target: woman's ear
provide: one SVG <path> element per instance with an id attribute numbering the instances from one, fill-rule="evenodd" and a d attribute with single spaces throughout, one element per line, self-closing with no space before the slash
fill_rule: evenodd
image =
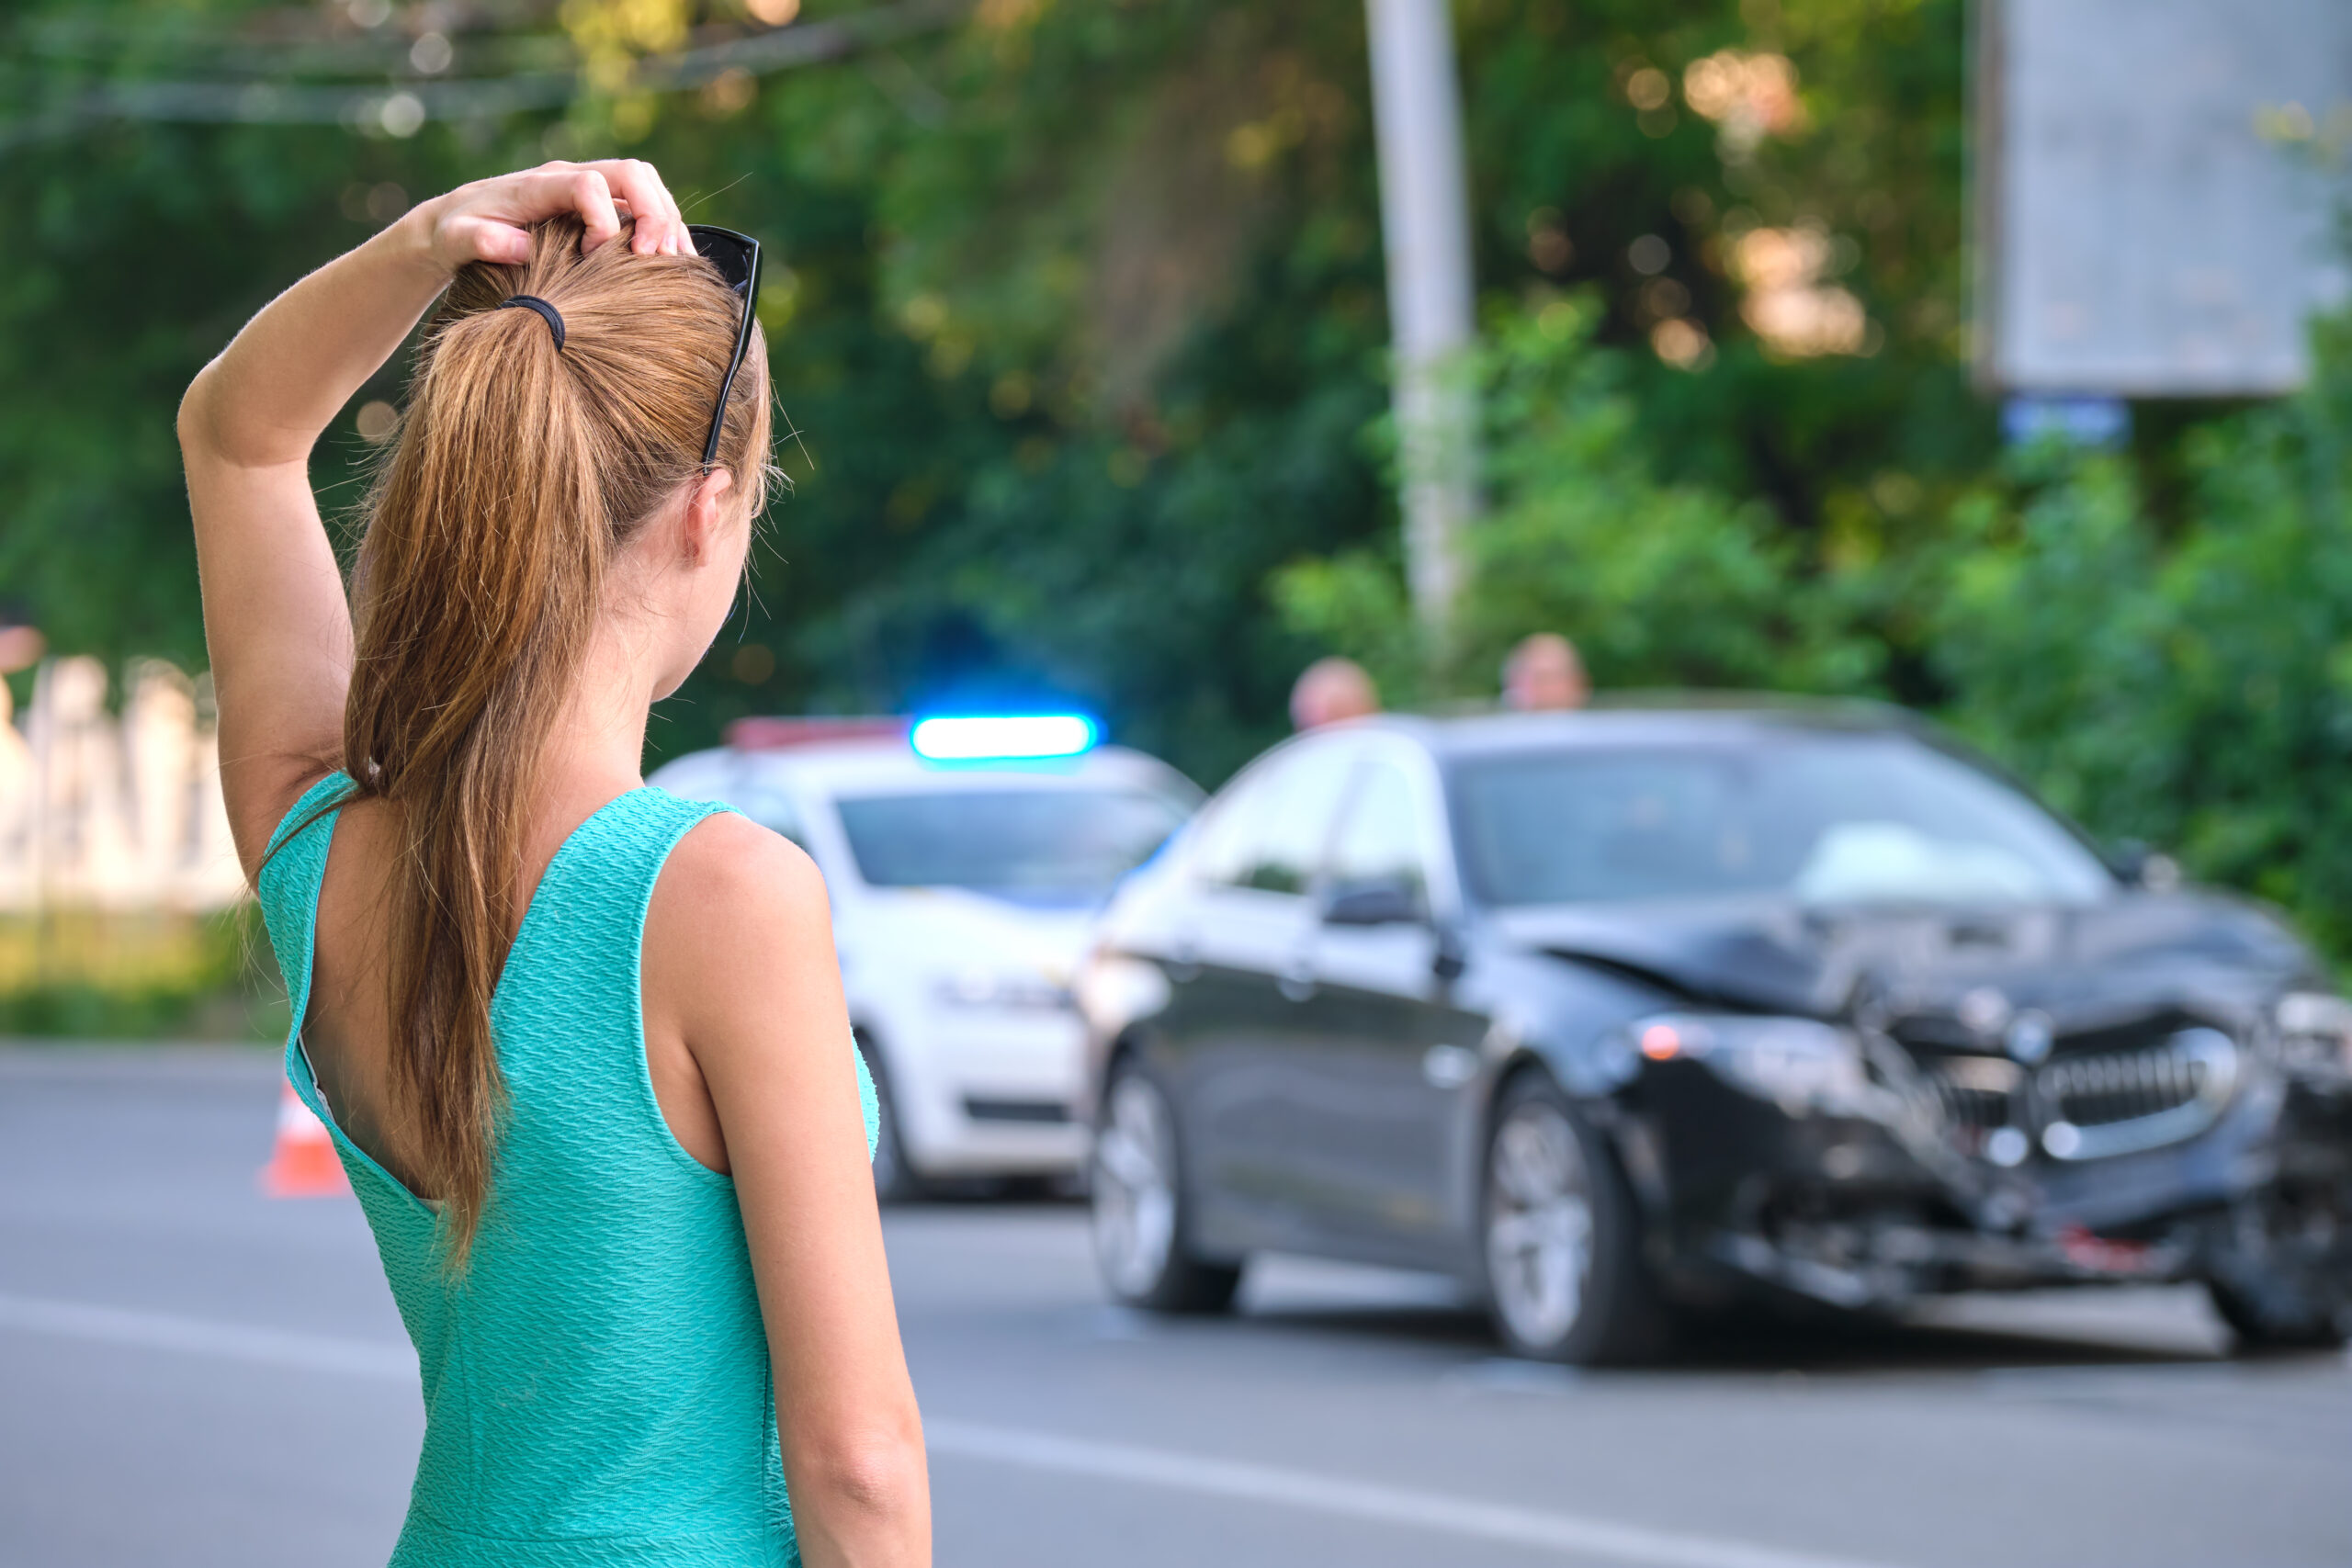
<path id="1" fill-rule="evenodd" d="M 701 477 L 689 495 L 681 524 L 681 549 L 688 564 L 698 566 L 718 557 L 718 547 L 729 522 L 725 501 L 734 486 L 731 472 L 724 468 L 714 468 Z"/>

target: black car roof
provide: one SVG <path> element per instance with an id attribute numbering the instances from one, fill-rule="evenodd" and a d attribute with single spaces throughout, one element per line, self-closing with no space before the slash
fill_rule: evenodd
<path id="1" fill-rule="evenodd" d="M 1408 734 L 1442 758 L 1452 759 L 1567 747 L 1613 748 L 1655 745 L 1737 745 L 1795 733 L 1899 734 L 1941 745 L 1925 721 L 1899 707 L 1871 702 L 1740 694 L 1644 693 L 1613 694 L 1578 711 L 1548 713 L 1487 711 L 1453 714 L 1387 715 L 1364 721 L 1367 726 Z"/>

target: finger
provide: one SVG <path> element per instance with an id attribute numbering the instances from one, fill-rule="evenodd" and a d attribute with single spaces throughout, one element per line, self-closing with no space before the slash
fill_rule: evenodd
<path id="1" fill-rule="evenodd" d="M 632 247 L 639 254 L 676 254 L 684 236 L 682 219 L 654 167 L 644 160 L 605 160 L 589 165 L 605 175 L 616 196 L 628 199 L 637 218 Z"/>
<path id="2" fill-rule="evenodd" d="M 668 237 L 669 220 L 662 213 L 641 210 L 625 197 L 615 196 L 616 209 L 625 221 L 633 222 L 632 249 L 636 254 L 646 254 L 641 246 L 648 236 L 660 236 L 658 250 L 662 254 L 676 254 Z"/>
<path id="3" fill-rule="evenodd" d="M 451 251 L 461 257 L 501 265 L 520 265 L 529 262 L 532 241 L 525 230 L 493 218 L 468 215 L 452 219 L 447 227 Z"/>
<path id="4" fill-rule="evenodd" d="M 582 246 L 582 255 L 588 255 L 619 234 L 621 222 L 606 176 L 593 167 L 582 169 L 571 176 L 572 206 L 582 219 L 585 228 Z"/>
<path id="5" fill-rule="evenodd" d="M 576 213 L 584 224 L 582 254 L 591 254 L 619 233 L 620 219 L 605 175 L 592 165 L 553 164 L 505 178 L 475 209 L 480 216 L 519 227 L 563 213 Z"/>
<path id="6" fill-rule="evenodd" d="M 659 254 L 679 254 L 685 246 L 686 239 L 682 213 L 655 167 L 648 162 L 633 161 L 633 170 L 639 177 L 641 192 L 647 200 L 656 203 L 654 212 L 660 230 Z"/>
<path id="7" fill-rule="evenodd" d="M 667 206 L 671 224 L 670 254 L 692 254 L 692 243 L 683 211 L 674 195 L 668 190 L 665 183 L 661 186 L 662 196 Z"/>
<path id="8" fill-rule="evenodd" d="M 657 254 L 665 250 L 669 220 L 666 202 L 661 195 L 659 178 L 650 164 L 639 160 L 622 160 L 614 177 L 617 187 L 628 197 L 637 216 L 632 246 L 638 254 Z"/>
<path id="9" fill-rule="evenodd" d="M 596 160 L 583 166 L 594 170 L 605 180 L 617 207 L 626 207 L 635 225 L 631 239 L 631 249 L 642 253 L 649 236 L 650 225 L 645 221 L 646 214 L 638 184 L 630 173 L 630 160 Z"/>

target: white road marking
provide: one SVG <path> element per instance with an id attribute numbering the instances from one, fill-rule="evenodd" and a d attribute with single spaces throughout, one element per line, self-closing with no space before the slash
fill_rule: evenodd
<path id="1" fill-rule="evenodd" d="M 932 1452 L 1059 1473 L 1088 1476 L 1264 1503 L 1351 1518 L 1653 1568 L 1883 1568 L 1852 1560 L 1613 1522 L 1598 1518 L 1353 1481 L 1287 1468 L 1219 1460 L 1161 1450 L 927 1416 L 924 1430 Z"/>
<path id="2" fill-rule="evenodd" d="M 1885 1568 L 1881 1564 L 1458 1496 L 1355 1481 L 1305 1471 L 931 1416 L 924 1421 L 928 1445 L 934 1453 L 1062 1474 L 1125 1482 L 1257 1503 L 1649 1568 Z M 381 1381 L 412 1382 L 418 1376 L 414 1352 L 407 1346 L 0 1292 L 0 1327 L 112 1345 L 170 1351 Z"/>
<path id="3" fill-rule="evenodd" d="M 0 1326 L 107 1344 L 181 1352 L 275 1366 L 393 1381 L 413 1382 L 418 1374 L 416 1356 L 409 1346 L 201 1320 L 160 1313 L 0 1293 Z"/>

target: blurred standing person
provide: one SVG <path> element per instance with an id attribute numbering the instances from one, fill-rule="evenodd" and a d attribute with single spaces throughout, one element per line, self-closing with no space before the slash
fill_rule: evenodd
<path id="1" fill-rule="evenodd" d="M 46 651 L 46 640 L 26 614 L 6 601 L 0 601 L 0 677 L 34 666 Z"/>
<path id="2" fill-rule="evenodd" d="M 1505 661 L 1503 671 L 1503 705 L 1515 711 L 1570 711 L 1583 707 L 1590 697 L 1590 686 L 1582 660 L 1573 643 L 1560 634 L 1545 632 L 1530 635 L 1518 643 Z"/>
<path id="3" fill-rule="evenodd" d="M 293 999 L 286 1066 L 298 1093 L 330 1126 L 420 1357 L 428 1424 L 395 1568 L 808 1563 L 811 1568 L 924 1568 L 931 1557 L 921 1422 L 899 1343 L 870 1170 L 876 1105 L 851 1037 L 820 876 L 798 848 L 743 818 L 642 784 L 647 712 L 700 661 L 736 595 L 769 471 L 770 371 L 754 315 L 758 250 L 748 237 L 689 227 L 648 164 L 547 164 L 432 199 L 276 299 L 196 378 L 179 413 L 218 702 L 225 805 Z M 317 437 L 443 293 L 390 457 L 372 493 L 348 599 L 306 468 Z"/>
<path id="4" fill-rule="evenodd" d="M 1304 731 L 1325 725 L 1376 714 L 1382 709 L 1376 685 L 1360 664 L 1342 656 L 1329 656 L 1312 662 L 1296 679 L 1290 696 L 1290 711 L 1295 730 Z"/>
<path id="5" fill-rule="evenodd" d="M 36 665 L 47 649 L 41 634 L 6 601 L 0 601 L 0 908 L 32 908 L 38 895 L 33 884 L 35 856 L 30 840 L 34 787 L 32 750 L 15 721 L 13 693 L 4 677 Z"/>

